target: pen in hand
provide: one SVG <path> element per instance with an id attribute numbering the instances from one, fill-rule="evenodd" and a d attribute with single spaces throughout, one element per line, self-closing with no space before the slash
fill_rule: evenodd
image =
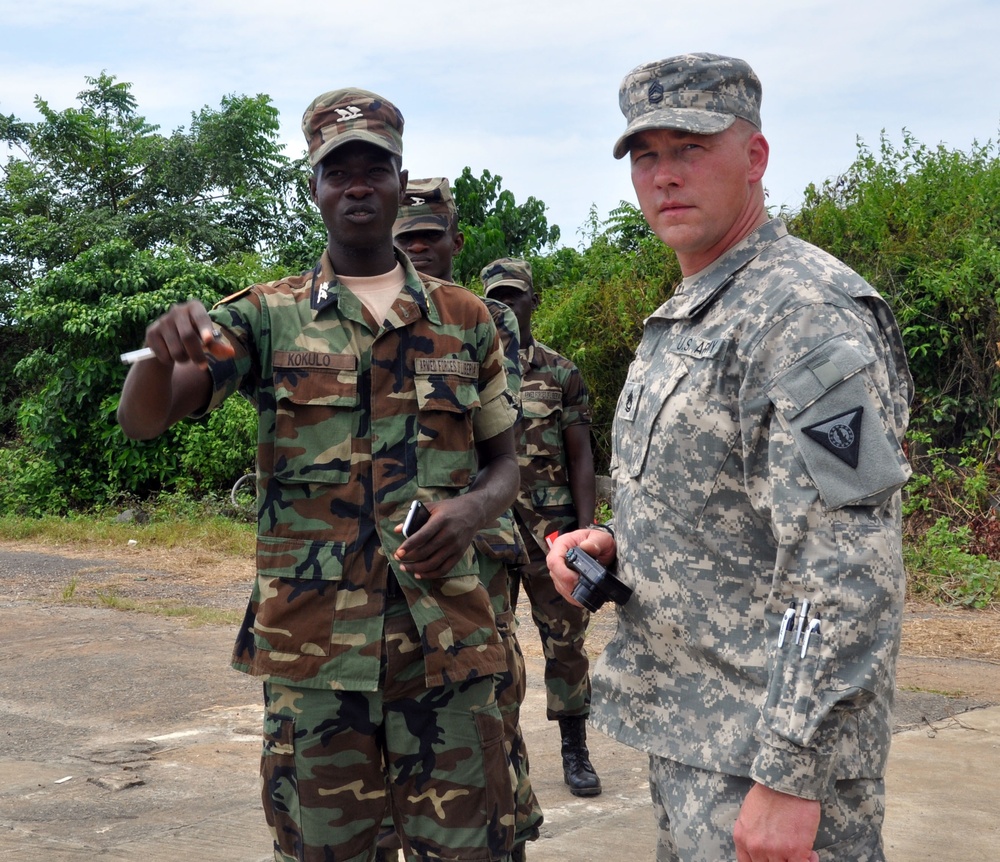
<path id="1" fill-rule="evenodd" d="M 151 348 L 145 347 L 136 350 L 125 352 L 120 355 L 120 359 L 122 363 L 129 365 L 149 359 L 155 356 Z M 212 329 L 212 338 L 217 341 L 221 336 L 221 330 L 217 329 Z"/>

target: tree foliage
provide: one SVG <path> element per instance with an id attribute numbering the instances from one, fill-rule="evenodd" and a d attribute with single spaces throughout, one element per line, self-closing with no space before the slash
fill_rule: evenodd
<path id="1" fill-rule="evenodd" d="M 562 248 L 550 255 L 530 258 L 536 290 L 540 293 L 541 303 L 532 320 L 535 336 L 577 364 L 591 394 L 596 465 L 599 471 L 607 471 L 611 452 L 611 425 L 619 394 L 642 333 L 642 321 L 670 297 L 681 276 L 675 255 L 651 232 L 640 210 L 624 201 L 602 223 L 593 209 L 590 214 L 589 246 L 582 252 Z"/>
<path id="2" fill-rule="evenodd" d="M 479 178 L 474 177 L 470 167 L 465 167 L 460 177 L 452 182 L 452 189 L 459 217 L 460 227 L 465 236 L 465 247 L 455 262 L 454 272 L 456 280 L 463 284 L 473 284 L 484 266 L 501 257 L 524 258 L 556 244 L 561 234 L 557 225 L 549 226 L 545 214 L 546 204 L 530 195 L 524 204 L 518 205 L 512 192 L 502 188 L 502 177 L 485 170 Z"/>
<path id="3" fill-rule="evenodd" d="M 184 248 L 196 259 L 219 262 L 237 254 L 260 251 L 287 235 L 287 206 L 302 189 L 302 172 L 280 153 L 278 114 L 267 96 L 225 96 L 217 110 L 205 107 L 192 115 L 190 130 L 178 129 L 164 137 L 139 114 L 130 85 L 102 72 L 78 96 L 80 106 L 57 111 L 39 96 L 34 100 L 42 120 L 28 124 L 11 116 L 0 119 L 0 137 L 14 153 L 3 166 L 3 182 L 0 186 L 0 260 L 6 279 L 23 288 L 34 274 L 68 262 L 87 249 L 111 239 L 125 239 L 141 250 L 169 245 Z"/>
<path id="4" fill-rule="evenodd" d="M 236 289 L 238 283 L 211 265 L 195 261 L 177 247 L 166 251 L 137 251 L 125 240 L 114 240 L 90 249 L 40 279 L 18 304 L 17 315 L 39 344 L 14 368 L 18 379 L 38 381 L 40 386 L 21 401 L 17 415 L 25 460 L 48 477 L 41 487 L 59 509 L 101 503 L 122 493 L 143 494 L 165 487 L 211 488 L 231 481 L 251 464 L 255 426 L 216 420 L 228 429 L 225 444 L 233 452 L 222 458 L 218 445 L 206 446 L 204 462 L 181 469 L 180 453 L 191 449 L 190 440 L 201 435 L 194 425 L 181 425 L 157 440 L 145 443 L 128 442 L 117 425 L 115 415 L 125 370 L 117 357 L 123 350 L 141 344 L 146 324 L 177 302 L 194 297 L 209 305 Z M 31 500 L 32 473 L 19 471 L 14 476 L 23 502 Z"/>
<path id="5" fill-rule="evenodd" d="M 11 116 L 0 118 L 0 137 L 11 153 L 0 169 L 0 336 L 3 340 L 0 429 L 16 456 L 6 489 L 21 507 L 36 505 L 34 493 L 47 494 L 51 508 L 92 504 L 120 492 L 145 492 L 157 487 L 226 479 L 252 462 L 252 440 L 239 439 L 238 468 L 215 452 L 209 466 L 178 471 L 176 451 L 186 451 L 196 432 L 185 426 L 157 445 L 127 444 L 113 420 L 124 371 L 116 355 L 141 343 L 146 324 L 174 302 L 195 296 L 211 304 L 263 270 L 263 254 L 296 237 L 295 209 L 308 193 L 304 173 L 282 155 L 277 139 L 278 117 L 267 96 L 225 96 L 218 110 L 206 107 L 192 114 L 191 128 L 163 136 L 139 114 L 130 85 L 102 72 L 78 95 L 79 106 L 57 111 L 39 96 L 35 103 L 42 119 L 31 124 Z"/>

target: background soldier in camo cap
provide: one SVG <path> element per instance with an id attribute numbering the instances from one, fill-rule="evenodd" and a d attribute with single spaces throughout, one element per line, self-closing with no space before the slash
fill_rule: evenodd
<path id="1" fill-rule="evenodd" d="M 405 252 L 418 271 L 445 281 L 453 281 L 454 260 L 464 248 L 465 234 L 460 230 L 457 209 L 447 178 L 436 177 L 424 179 L 410 179 L 393 230 L 395 244 Z M 517 391 L 520 385 L 520 365 L 517 321 L 512 311 L 501 302 L 488 298 L 483 299 L 495 322 L 505 355 L 505 367 L 512 390 Z"/>
<path id="2" fill-rule="evenodd" d="M 767 218 L 762 182 L 769 148 L 760 130 L 760 82 L 744 60 L 693 53 L 640 66 L 624 79 L 619 99 L 628 124 L 613 151 L 617 158 L 629 153 L 634 187 L 650 228 L 676 253 L 684 276 L 673 297 L 650 316 L 618 404 L 613 430 L 614 531 L 584 530 L 558 539 L 547 559 L 561 590 L 568 593 L 576 580 L 563 557 L 576 544 L 616 570 L 635 593 L 619 611 L 619 628 L 595 671 L 592 722 L 616 738 L 650 753 L 650 785 L 659 829 L 659 862 L 882 860 L 883 779 L 890 739 L 889 721 L 903 604 L 900 489 L 910 474 L 902 449 L 912 388 L 899 331 L 886 303 L 871 286 L 838 260 L 788 234 L 781 220 Z"/>
<path id="3" fill-rule="evenodd" d="M 204 413 L 238 390 L 259 406 L 257 579 L 234 652 L 233 665 L 264 680 L 263 802 L 278 862 L 370 859 L 388 793 L 408 859 L 508 860 L 514 837 L 514 787 L 496 695 L 497 675 L 506 670 L 506 656 L 472 542 L 475 534 L 510 508 L 518 482 L 513 431 L 516 415 L 496 328 L 482 303 L 465 289 L 419 274 L 393 246 L 392 230 L 407 178 L 401 167 L 402 116 L 392 103 L 373 93 L 352 88 L 325 93 L 308 106 L 302 121 L 313 171 L 309 186 L 328 231 L 327 249 L 311 272 L 252 287 L 218 304 L 209 314 L 197 301 L 176 306 L 146 330 L 156 360 L 134 365 L 125 383 L 118 419 L 130 437 L 151 438 L 185 416 Z M 426 504 L 430 520 L 404 540 L 400 531 L 412 499 Z"/>
<path id="4" fill-rule="evenodd" d="M 519 710 L 526 694 L 526 680 L 523 655 L 518 641 L 510 599 L 508 567 L 526 560 L 524 546 L 513 520 L 513 513 L 509 510 L 490 527 L 477 533 L 473 543 L 480 556 L 481 573 L 492 598 L 498 629 L 507 654 L 507 670 L 498 676 L 497 701 L 503 716 L 511 763 L 517 779 L 515 833 L 512 855 L 514 862 L 525 859 L 525 843 L 538 837 L 543 815 L 530 781 L 527 749 L 519 721 Z M 464 246 L 464 235 L 460 229 L 457 210 L 447 177 L 409 180 L 393 229 L 395 244 L 406 253 L 418 271 L 443 281 L 452 281 L 454 260 Z M 501 302 L 486 298 L 485 303 L 496 325 L 503 349 L 509 390 L 519 394 L 521 373 L 517 321 L 512 310 Z M 394 828 L 389 836 L 383 835 L 379 842 L 383 858 L 389 858 L 384 851 L 396 846 Z"/>
<path id="5" fill-rule="evenodd" d="M 514 509 L 518 525 L 527 543 L 529 561 L 513 572 L 512 603 L 516 608 L 519 585 L 523 583 L 544 651 L 548 720 L 558 720 L 561 736 L 564 779 L 574 796 L 598 796 L 602 789 L 586 744 L 586 720 L 590 710 L 591 691 L 588 657 L 584 641 L 590 617 L 588 611 L 569 603 L 556 591 L 545 563 L 546 536 L 593 522 L 596 492 L 590 437 L 591 415 L 588 394 L 580 372 L 572 362 L 532 337 L 531 318 L 539 299 L 534 291 L 530 265 L 522 260 L 504 258 L 487 265 L 481 272 L 486 297 L 510 305 L 517 318 L 520 334 L 522 430 L 519 457 L 522 483 Z"/>

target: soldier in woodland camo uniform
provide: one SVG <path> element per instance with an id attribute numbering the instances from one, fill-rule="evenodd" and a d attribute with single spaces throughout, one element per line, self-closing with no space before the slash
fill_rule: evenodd
<path id="1" fill-rule="evenodd" d="M 910 474 L 902 449 L 912 388 L 900 335 L 888 305 L 871 286 L 837 259 L 788 234 L 782 221 L 767 218 L 762 181 L 769 149 L 760 131 L 760 82 L 745 61 L 700 53 L 638 66 L 623 82 L 619 100 L 629 125 L 613 150 L 618 159 L 628 153 L 639 203 L 654 232 L 677 253 L 684 278 L 673 296 L 647 319 L 642 340 L 619 399 L 613 430 L 614 523 L 611 531 L 584 531 L 558 538 L 547 559 L 561 590 L 569 592 L 577 579 L 562 559 L 570 547 L 581 544 L 635 590 L 618 612 L 619 628 L 595 669 L 593 723 L 617 739 L 650 753 L 650 784 L 659 830 L 657 860 L 834 862 L 882 860 L 883 779 L 890 740 L 890 716 L 904 596 L 900 489 Z"/>
<path id="2" fill-rule="evenodd" d="M 526 560 L 523 544 L 513 520 L 513 512 L 508 511 L 491 526 L 476 535 L 474 544 L 480 555 L 481 569 L 495 573 L 488 582 L 499 632 L 507 654 L 507 670 L 498 676 L 497 701 L 503 716 L 512 767 L 517 777 L 514 861 L 525 859 L 525 841 L 537 839 L 543 815 L 530 783 L 527 748 L 519 723 L 519 712 L 526 693 L 526 681 L 523 655 L 517 639 L 514 615 L 510 600 L 508 567 Z M 447 178 L 410 179 L 393 230 L 395 244 L 404 251 L 418 271 L 444 281 L 453 281 L 453 262 L 464 246 L 464 235 L 459 228 L 457 210 Z M 504 353 L 504 362 L 509 388 L 515 394 L 519 393 L 521 374 L 517 320 L 510 308 L 500 302 L 486 298 L 485 303 L 496 325 Z M 383 835 L 379 840 L 380 852 L 396 847 L 394 829 L 390 836 Z"/>
<path id="3" fill-rule="evenodd" d="M 546 568 L 547 535 L 594 522 L 595 478 L 590 439 L 591 416 L 587 391 L 577 366 L 531 336 L 531 316 L 539 301 L 533 287 L 530 265 L 526 261 L 504 258 L 485 266 L 481 273 L 487 299 L 498 299 L 511 307 L 517 317 L 521 339 L 522 384 L 521 388 L 522 428 L 520 452 L 521 487 L 515 507 L 517 521 L 528 547 L 529 561 L 512 572 L 512 604 L 516 606 L 519 585 L 523 582 L 544 650 L 548 719 L 558 721 L 561 735 L 564 781 L 575 796 L 594 796 L 601 793 L 601 783 L 590 760 L 586 742 L 586 719 L 590 709 L 591 692 L 588 657 L 584 641 L 590 617 L 587 611 L 566 601 L 556 590 Z"/>
<path id="4" fill-rule="evenodd" d="M 314 171 L 309 184 L 328 231 L 328 248 L 311 272 L 243 290 L 208 313 L 197 301 L 176 306 L 146 330 L 156 359 L 131 368 L 118 417 L 130 437 L 153 437 L 183 417 L 212 409 L 236 391 L 259 406 L 257 579 L 234 652 L 233 665 L 264 680 L 263 804 L 274 838 L 275 860 L 370 860 L 389 791 L 407 859 L 508 860 L 514 833 L 514 783 L 495 691 L 507 663 L 484 570 L 471 544 L 476 533 L 507 510 L 516 492 L 513 428 L 516 414 L 495 326 L 483 303 L 466 290 L 419 274 L 392 243 L 392 228 L 407 178 L 400 165 L 403 118 L 392 104 L 373 93 L 355 89 L 325 93 L 307 107 L 302 125 Z M 405 542 L 399 530 L 413 499 L 427 503 L 431 519 Z"/>

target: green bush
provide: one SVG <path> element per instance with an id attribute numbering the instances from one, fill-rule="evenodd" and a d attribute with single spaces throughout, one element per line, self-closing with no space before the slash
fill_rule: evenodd
<path id="1" fill-rule="evenodd" d="M 7 448 L 0 448 L 0 473 L 3 477 L 0 487 L 0 514 L 10 514 L 33 517 L 37 517 L 47 513 L 65 513 L 69 508 L 69 502 L 60 490 L 62 484 L 57 481 L 57 469 L 53 464 L 24 445 L 15 445 Z"/>
<path id="2" fill-rule="evenodd" d="M 904 559 L 908 575 L 908 589 L 911 596 L 953 606 L 984 609 L 1000 599 L 1000 562 L 990 559 L 984 554 L 970 553 L 968 549 L 973 537 L 970 527 L 955 525 L 949 517 L 938 518 L 922 535 L 913 537 L 904 545 Z"/>
<path id="3" fill-rule="evenodd" d="M 581 253 L 563 250 L 558 254 L 532 262 L 534 281 L 542 301 L 533 318 L 534 336 L 576 363 L 590 391 L 597 470 L 607 472 L 611 450 L 611 425 L 619 394 L 642 333 L 642 321 L 672 295 L 674 285 L 681 280 L 675 255 L 652 234 L 639 210 L 624 201 L 603 224 L 591 213 L 591 244 Z"/>
<path id="4" fill-rule="evenodd" d="M 990 448 L 998 426 L 1000 313 L 997 296 L 1000 285 L 1000 165 L 995 144 L 973 145 L 969 152 L 926 147 L 907 133 L 899 150 L 884 137 L 877 156 L 861 143 L 857 160 L 844 175 L 818 189 L 810 185 L 802 209 L 790 219 L 790 230 L 846 261 L 876 287 L 891 303 L 902 331 L 917 392 L 910 424 L 914 431 L 928 433 L 935 447 L 971 446 L 978 453 Z"/>
<path id="5" fill-rule="evenodd" d="M 45 493 L 52 500 L 50 512 L 67 507 L 86 508 L 108 501 L 124 492 L 140 495 L 186 482 L 189 487 L 214 487 L 220 483 L 218 471 L 236 471 L 233 457 L 219 458 L 227 445 L 239 447 L 241 464 L 252 463 L 254 436 L 248 437 L 238 418 L 228 425 L 227 418 L 245 416 L 237 406 L 215 422 L 230 438 L 210 443 L 203 438 L 182 446 L 188 435 L 198 435 L 197 425 L 181 425 L 149 444 L 126 441 L 114 418 L 126 370 L 117 355 L 142 343 L 146 324 L 173 304 L 193 296 L 210 305 L 237 288 L 237 284 L 214 267 L 194 261 L 178 249 L 157 253 L 136 250 L 125 241 L 115 240 L 84 252 L 75 260 L 42 277 L 33 290 L 22 294 L 16 310 L 25 327 L 30 327 L 37 347 L 19 362 L 15 372 L 26 387 L 35 386 L 21 401 L 17 415 L 18 449 L 33 473 L 46 475 Z M 187 461 L 177 453 L 188 451 Z"/>

